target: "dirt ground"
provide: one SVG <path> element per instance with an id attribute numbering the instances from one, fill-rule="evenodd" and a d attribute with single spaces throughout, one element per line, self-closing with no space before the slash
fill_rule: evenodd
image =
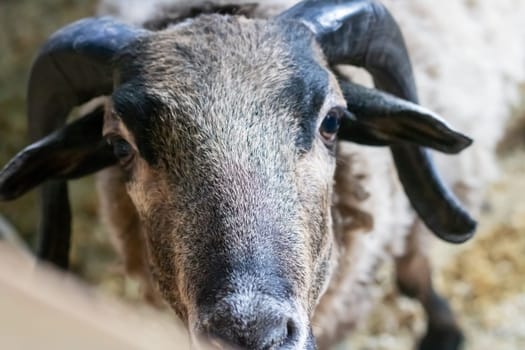
<path id="1" fill-rule="evenodd" d="M 511 131 L 510 141 L 501 146 L 500 157 L 502 171 L 500 179 L 490 187 L 477 236 L 471 243 L 459 246 L 452 246 L 436 242 L 433 254 L 437 286 L 451 302 L 467 335 L 466 350 L 500 349 L 505 350 L 525 350 L 525 117 L 523 113 L 517 112 Z M 25 85 L 29 66 L 38 46 L 51 32 L 70 21 L 93 13 L 94 1 L 69 0 L 21 1 L 7 0 L 0 2 L 0 101 L 0 164 L 2 165 L 26 144 L 24 107 Z M 136 282 L 124 278 L 110 245 L 107 235 L 96 216 L 97 202 L 93 194 L 93 179 L 85 179 L 73 183 L 71 187 L 74 209 L 74 234 L 72 258 L 73 271 L 103 291 L 120 296 L 135 304 L 139 294 Z M 403 350 L 410 349 L 414 341 L 424 330 L 421 308 L 411 300 L 399 298 L 390 283 L 391 270 L 385 269 L 383 275 L 387 292 L 382 303 L 375 311 L 368 324 L 337 349 Z M 12 203 L 0 203 L 0 214 L 13 224 L 30 246 L 35 246 L 34 229 L 36 225 L 36 196 L 30 194 Z"/>

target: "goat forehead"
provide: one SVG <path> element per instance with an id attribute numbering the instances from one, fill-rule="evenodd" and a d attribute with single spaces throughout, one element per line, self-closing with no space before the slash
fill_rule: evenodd
<path id="1" fill-rule="evenodd" d="M 137 42 L 129 48 L 133 61 L 130 74 L 135 75 L 140 72 L 148 81 L 155 82 L 155 87 L 173 92 L 180 88 L 202 92 L 211 86 L 226 86 L 234 89 L 241 84 L 243 89 L 252 88 L 270 93 L 282 83 L 296 75 L 311 79 L 320 78 L 315 76 L 314 52 L 314 39 L 311 33 L 305 28 L 298 26 L 290 31 L 281 24 L 275 22 L 213 15 L 215 16 L 202 16 L 188 25 L 157 32 L 145 39 Z M 212 90 L 215 96 L 221 92 Z"/>
<path id="2" fill-rule="evenodd" d="M 150 109 L 170 111 L 160 118 L 150 115 L 142 117 L 147 120 L 141 124 L 141 130 L 149 122 L 198 128 L 203 133 L 209 132 L 219 138 L 222 130 L 227 138 L 238 136 L 238 132 L 258 134 L 262 132 L 272 138 L 295 138 L 302 148 L 310 147 L 315 119 L 328 91 L 328 73 L 323 66 L 312 36 L 307 30 L 300 29 L 291 34 L 276 23 L 221 16 L 203 16 L 190 24 L 155 33 L 150 37 L 136 43 L 123 55 L 120 76 L 121 89 L 125 95 L 143 95 L 136 101 L 154 101 Z M 142 107 L 137 110 L 149 110 Z"/>

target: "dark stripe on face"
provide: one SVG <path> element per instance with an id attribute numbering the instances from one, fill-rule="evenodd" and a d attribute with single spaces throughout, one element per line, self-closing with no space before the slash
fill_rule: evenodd
<path id="1" fill-rule="evenodd" d="M 302 68 L 310 72 L 304 76 L 300 73 L 289 81 L 287 86 L 282 92 L 280 97 L 283 101 L 279 102 L 288 105 L 291 109 L 291 117 L 297 118 L 297 124 L 299 125 L 300 131 L 297 135 L 295 142 L 300 153 L 305 153 L 311 149 L 317 130 L 316 131 L 317 120 L 328 91 L 327 83 L 328 79 L 326 72 L 312 64 Z"/>
<path id="2" fill-rule="evenodd" d="M 156 119 L 155 116 L 159 114 L 163 107 L 160 101 L 153 96 L 147 94 L 141 86 L 143 85 L 133 82 L 129 82 L 116 89 L 112 96 L 113 107 L 126 126 L 134 135 L 137 146 L 142 157 L 151 165 L 155 164 L 158 158 L 153 144 L 153 139 L 150 134 Z"/>
<path id="3" fill-rule="evenodd" d="M 282 103 L 289 105 L 293 114 L 298 118 L 298 123 L 302 132 L 298 136 L 296 142 L 299 149 L 304 152 L 308 151 L 311 147 L 316 134 L 316 128 L 318 116 L 329 90 L 329 78 L 328 73 L 315 58 L 314 47 L 315 43 L 315 39 L 307 28 L 299 24 L 293 28 L 288 24 L 283 26 L 282 33 L 282 38 L 289 48 L 289 52 L 293 64 L 294 74 L 287 87 L 281 93 Z"/>

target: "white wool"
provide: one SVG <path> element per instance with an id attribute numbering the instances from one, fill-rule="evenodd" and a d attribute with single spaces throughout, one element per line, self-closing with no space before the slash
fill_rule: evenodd
<path id="1" fill-rule="evenodd" d="M 338 151 L 342 161 L 351 163 L 352 175 L 368 174 L 361 184 L 371 195 L 359 209 L 373 214 L 374 224 L 372 231 L 343 232 L 343 234 L 353 237 L 351 245 L 337 248 L 339 263 L 328 291 L 328 297 L 321 300 L 313 320 L 314 332 L 322 340 L 324 345 L 332 342 L 340 336 L 342 332 L 346 333 L 365 320 L 365 316 L 382 295 L 378 282 L 378 270 L 385 262 L 391 262 L 393 256 L 400 256 L 404 252 L 406 239 L 415 216 L 410 210 L 409 203 L 399 182 L 388 150 L 374 147 L 364 147 L 344 142 Z"/>
<path id="2" fill-rule="evenodd" d="M 136 24 L 140 24 L 155 16 L 158 12 L 158 8 L 168 4 L 173 3 L 173 1 L 167 0 L 153 0 L 149 1 L 139 0 L 100 0 L 97 11 L 99 15 L 111 15 L 119 18 L 129 23 Z"/>
<path id="3" fill-rule="evenodd" d="M 136 24 L 142 24 L 156 15 L 159 14 L 159 10 L 168 5 L 174 5 L 178 4 L 188 6 L 198 6 L 201 4 L 210 2 L 210 0 L 148 0 L 100 0 L 97 11 L 101 15 L 113 15 L 129 23 Z M 288 0 L 266 0 L 262 1 L 250 0 L 213 0 L 212 2 L 218 4 L 229 4 L 234 3 L 238 4 L 249 3 L 260 3 L 259 8 L 262 8 L 266 14 L 271 15 L 279 13 L 281 9 L 287 8 L 297 2 Z"/>

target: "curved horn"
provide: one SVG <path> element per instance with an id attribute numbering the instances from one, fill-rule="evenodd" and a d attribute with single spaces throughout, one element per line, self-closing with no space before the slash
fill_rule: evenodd
<path id="1" fill-rule="evenodd" d="M 138 37 L 147 33 L 145 30 L 134 28 L 110 18 L 90 18 L 78 21 L 61 29 L 52 35 L 44 45 L 34 63 L 30 74 L 27 104 L 30 136 L 34 140 L 45 136 L 63 125 L 71 109 L 97 96 L 111 93 L 113 83 L 112 72 L 112 60 L 120 50 Z"/>
<path id="2" fill-rule="evenodd" d="M 403 37 L 397 24 L 384 6 L 372 0 L 304 0 L 277 17 L 282 20 L 299 20 L 313 32 L 322 48 L 330 64 L 350 64 L 363 67 L 372 74 L 375 87 L 417 104 L 418 97 L 410 61 Z M 475 231 L 476 223 L 462 207 L 450 190 L 443 184 L 434 168 L 433 162 L 425 149 L 409 145 L 400 145 L 391 147 L 399 178 L 412 205 L 427 227 L 443 240 L 455 243 L 461 243 L 472 237 Z"/>
<path id="3" fill-rule="evenodd" d="M 67 26 L 52 35 L 44 45 L 34 63 L 30 74 L 27 105 L 30 140 L 35 141 L 49 134 L 63 125 L 72 108 L 98 96 L 110 93 L 113 85 L 112 62 L 121 49 L 140 36 L 147 34 L 145 30 L 134 28 L 106 17 L 84 19 Z M 66 268 L 68 263 L 70 232 L 70 211 L 66 181 L 53 181 L 42 185 L 41 202 L 41 220 L 39 230 L 40 241 L 38 251 L 39 257 L 52 262 L 61 267 Z"/>
<path id="4" fill-rule="evenodd" d="M 415 145 L 426 147 L 448 154 L 457 154 L 471 145 L 472 141 L 469 137 L 455 130 L 438 115 L 420 106 L 376 89 L 371 89 L 354 83 L 339 76 L 338 82 L 353 118 L 343 118 L 338 134 L 339 139 L 367 145 L 385 146 L 409 142 Z"/>

